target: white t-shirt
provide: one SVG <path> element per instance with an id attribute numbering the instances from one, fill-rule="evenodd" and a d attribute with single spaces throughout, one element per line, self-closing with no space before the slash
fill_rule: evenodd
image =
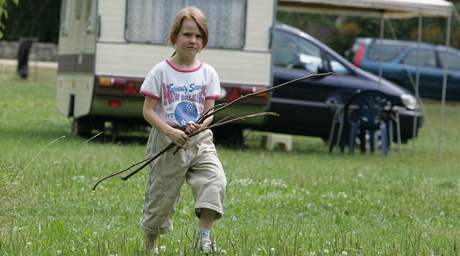
<path id="1" fill-rule="evenodd" d="M 203 112 L 205 99 L 218 99 L 220 96 L 220 83 L 218 75 L 213 67 L 205 63 L 201 62 L 197 67 L 190 69 L 180 69 L 176 67 L 170 61 L 166 60 L 155 65 L 145 78 L 140 91 L 145 97 L 151 97 L 159 100 L 160 104 L 156 107 L 156 112 L 162 120 L 171 125 L 177 125 L 183 127 L 189 122 L 194 122 L 200 117 Z"/>

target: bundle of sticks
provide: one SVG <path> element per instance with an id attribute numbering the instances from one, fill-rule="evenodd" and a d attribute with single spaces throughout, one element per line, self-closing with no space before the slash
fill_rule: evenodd
<path id="1" fill-rule="evenodd" d="M 221 111 L 229 107 L 237 102 L 249 97 L 269 92 L 284 86 L 290 85 L 303 80 L 312 79 L 316 79 L 333 74 L 329 72 L 327 73 L 312 74 L 291 80 L 281 84 L 271 87 L 267 89 L 244 95 L 229 102 L 215 105 L 214 107 L 203 113 L 196 123 L 201 124 L 208 118 Z M 102 178 L 95 183 L 92 189 L 94 191 L 100 183 L 108 179 L 121 174 L 134 168 L 136 168 L 126 175 L 119 177 L 123 180 L 126 180 L 130 178 L 163 154 L 169 150 L 175 148 L 176 152 L 181 147 L 172 142 L 168 146 L 154 155 L 150 156 L 143 160 L 135 163 L 128 167 L 120 171 L 111 174 Z M 262 116 L 280 116 L 276 113 L 272 112 L 261 112 L 234 118 L 228 116 L 202 129 L 200 129 L 190 134 L 187 134 L 189 138 L 194 136 L 203 131 L 247 119 Z"/>

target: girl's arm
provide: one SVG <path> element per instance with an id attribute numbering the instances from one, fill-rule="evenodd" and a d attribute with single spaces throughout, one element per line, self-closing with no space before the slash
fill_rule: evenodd
<path id="1" fill-rule="evenodd" d="M 191 123 L 187 124 L 186 131 L 189 134 L 199 129 L 202 129 L 206 127 L 212 122 L 213 118 L 212 114 L 211 116 L 204 120 L 202 124 Z M 204 105 L 203 113 L 205 113 L 210 109 L 214 107 L 215 101 L 214 99 L 207 99 L 209 100 L 205 100 Z"/>
<path id="2" fill-rule="evenodd" d="M 150 124 L 160 130 L 164 134 L 170 138 L 175 144 L 180 145 L 184 145 L 188 138 L 188 137 L 182 130 L 173 128 L 168 124 L 161 119 L 155 111 L 155 107 L 156 108 L 159 102 L 157 99 L 149 97 L 145 97 L 143 108 L 143 115 L 145 120 Z"/>
<path id="3" fill-rule="evenodd" d="M 204 108 L 203 113 L 206 113 L 209 109 L 213 108 L 215 104 L 215 100 L 213 99 L 207 99 L 209 100 L 205 100 L 204 104 Z M 207 127 L 213 120 L 213 115 L 211 115 L 211 116 L 204 120 L 203 123 L 203 128 Z"/>

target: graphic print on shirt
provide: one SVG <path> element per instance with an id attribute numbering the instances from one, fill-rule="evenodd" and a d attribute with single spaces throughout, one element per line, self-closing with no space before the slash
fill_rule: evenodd
<path id="1" fill-rule="evenodd" d="M 173 121 L 179 125 L 179 126 L 184 127 L 190 122 L 196 122 L 199 116 L 203 109 L 203 105 L 205 100 L 205 94 L 206 86 L 193 83 L 183 85 L 179 86 L 172 83 L 167 85 L 163 84 L 162 86 L 164 110 L 165 110 L 165 119 Z"/>
<path id="2" fill-rule="evenodd" d="M 176 105 L 175 112 L 175 117 L 176 121 L 181 127 L 185 127 L 189 122 L 196 122 L 198 118 L 198 111 L 196 105 L 192 102 L 181 102 Z"/>

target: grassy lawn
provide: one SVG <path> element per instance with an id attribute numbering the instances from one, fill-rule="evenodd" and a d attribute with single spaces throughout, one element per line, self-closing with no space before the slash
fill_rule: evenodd
<path id="1" fill-rule="evenodd" d="M 426 122 L 417 141 L 402 146 L 401 152 L 392 151 L 386 159 L 379 155 L 354 155 L 328 154 L 322 140 L 295 136 L 293 152 L 268 151 L 259 146 L 261 133 L 251 131 L 246 134 L 249 147 L 243 150 L 233 150 L 218 146 L 218 151 L 228 177 L 228 192 L 226 198 L 226 215 L 217 222 L 213 231 L 221 255 L 460 255 L 460 106 L 451 103 L 446 106 L 446 126 L 443 132 L 441 156 L 438 148 L 440 104 L 436 102 L 424 102 Z M 126 182 L 114 178 L 99 186 L 95 193 L 90 190 L 97 178 L 122 169 L 143 158 L 145 145 L 137 143 L 85 143 L 85 139 L 69 136 L 70 122 L 55 110 L 55 70 L 40 69 L 38 76 L 27 81 L 20 80 L 13 75 L 11 68 L 1 67 L 0 77 L 0 255 L 144 255 L 142 233 L 139 226 L 148 169 Z M 192 255 L 196 226 L 190 189 L 184 186 L 174 220 L 174 231 L 161 239 L 160 255 Z"/>

